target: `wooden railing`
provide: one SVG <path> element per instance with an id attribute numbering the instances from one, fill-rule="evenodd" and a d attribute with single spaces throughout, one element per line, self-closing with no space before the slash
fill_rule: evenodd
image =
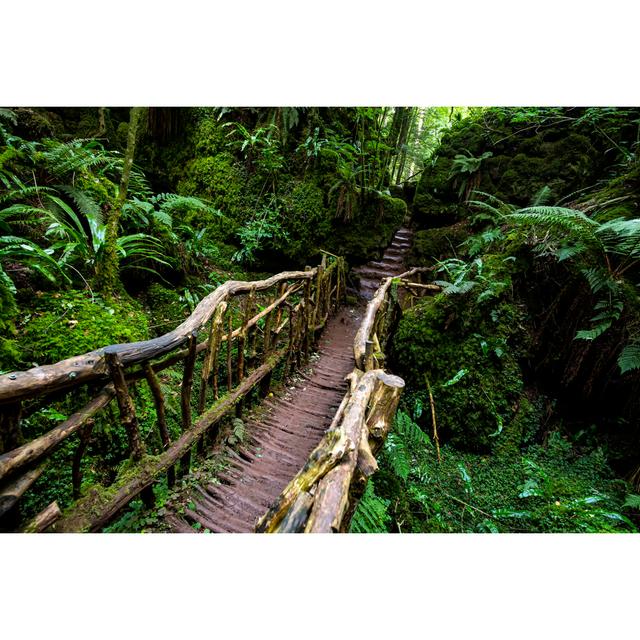
<path id="1" fill-rule="evenodd" d="M 286 533 L 290 532 L 323 533 L 346 531 L 369 477 L 378 469 L 375 455 L 381 448 L 391 427 L 404 384 L 402 378 L 386 373 L 382 368 L 385 359 L 384 351 L 390 332 L 402 310 L 402 306 L 412 304 L 412 298 L 440 291 L 440 286 L 420 283 L 422 275 L 430 268 L 415 268 L 400 275 L 384 279 L 366 309 L 364 317 L 354 339 L 354 352 L 355 368 L 348 376 L 349 388 L 325 436 L 310 455 L 305 465 L 287 486 L 264 516 L 257 523 L 256 532 Z"/>
<path id="2" fill-rule="evenodd" d="M 320 266 L 302 271 L 284 272 L 258 282 L 227 281 L 201 301 L 183 324 L 161 337 L 143 342 L 113 345 L 53 364 L 0 376 L 0 431 L 5 448 L 0 457 L 0 518 L 10 513 L 41 474 L 54 450 L 76 433 L 79 437 L 73 461 L 73 493 L 78 497 L 82 480 L 81 465 L 96 417 L 116 400 L 121 424 L 125 427 L 132 466 L 106 489 L 92 489 L 61 516 L 59 507 L 54 502 L 21 529 L 37 532 L 51 526 L 57 531 L 96 531 L 104 527 L 117 512 L 139 494 L 148 502 L 152 500 L 151 486 L 166 472 L 169 485 L 190 470 L 192 450 L 196 444 L 201 451 L 204 436 L 232 409 L 240 416 L 244 400 L 258 385 L 261 395 L 268 393 L 273 370 L 284 362 L 284 375 L 309 354 L 317 334 L 346 295 L 346 265 L 344 259 L 326 254 Z M 41 436 L 25 442 L 21 430 L 21 419 L 63 398 L 78 398 L 84 394 L 86 402 L 68 418 Z M 135 386 L 147 383 L 155 405 L 160 454 L 147 455 L 148 444 L 141 434 L 135 399 Z M 181 434 L 172 442 L 167 422 L 166 399 L 158 373 L 175 366 L 181 368 L 180 401 Z"/>

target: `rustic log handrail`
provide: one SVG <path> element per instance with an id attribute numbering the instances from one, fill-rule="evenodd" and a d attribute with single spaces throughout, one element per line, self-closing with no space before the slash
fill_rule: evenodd
<path id="1" fill-rule="evenodd" d="M 383 304 L 387 301 L 390 287 L 394 281 L 407 286 L 402 281 L 408 281 L 412 276 L 433 270 L 431 267 L 415 267 L 397 276 L 391 276 L 384 279 L 371 300 L 368 305 L 362 322 L 356 334 L 354 342 L 354 355 L 357 367 L 364 371 L 367 367 L 365 361 L 367 353 L 367 345 L 372 339 L 377 318 Z"/>
<path id="2" fill-rule="evenodd" d="M 106 352 L 118 355 L 123 366 L 143 363 L 151 359 L 162 356 L 185 344 L 191 335 L 201 329 L 210 319 L 217 306 L 228 297 L 250 292 L 253 287 L 256 291 L 263 291 L 281 282 L 289 280 L 310 280 L 317 274 L 317 267 L 306 271 L 283 272 L 261 281 L 237 281 L 229 280 L 218 287 L 198 304 L 191 315 L 175 329 L 159 337 L 145 341 L 112 345 L 63 360 L 54 364 L 37 367 L 24 371 L 0 375 L 0 404 L 11 403 L 21 399 L 34 397 L 91 382 L 108 378 L 108 371 L 104 356 Z"/>
<path id="3" fill-rule="evenodd" d="M 121 421 L 129 436 L 129 452 L 135 465 L 121 478 L 117 478 L 106 492 L 93 491 L 72 505 L 61 518 L 57 505 L 27 525 L 28 530 L 43 530 L 56 520 L 54 530 L 99 530 L 124 506 L 139 494 L 151 499 L 150 487 L 165 471 L 170 485 L 175 479 L 175 465 L 181 460 L 180 472 L 188 472 L 192 448 L 196 443 L 200 452 L 204 434 L 234 407 L 238 414 L 242 411 L 243 399 L 259 384 L 262 393 L 268 392 L 272 371 L 286 357 L 287 366 L 298 363 L 315 342 L 318 326 L 312 321 L 317 317 L 325 321 L 331 311 L 339 306 L 345 297 L 346 264 L 343 258 L 332 258 L 328 267 L 326 256 L 320 267 L 281 273 L 259 281 L 227 281 L 201 301 L 190 316 L 174 330 L 153 340 L 109 346 L 53 364 L 0 376 L 0 416 L 11 436 L 9 450 L 0 454 L 0 496 L 7 513 L 40 476 L 48 456 L 65 440 L 77 433 L 82 437 L 74 457 L 73 490 L 78 495 L 81 482 L 80 464 L 97 415 L 117 399 Z M 23 402 L 46 404 L 70 394 L 80 388 L 86 388 L 85 405 L 46 433 L 24 443 L 19 425 Z M 129 389 L 142 381 L 149 386 L 155 407 L 160 455 L 150 456 L 138 428 L 135 394 Z M 160 371 L 183 363 L 180 399 L 182 432 L 176 441 L 170 440 Z M 277 287 L 275 295 L 269 294 L 257 313 L 256 294 Z M 196 359 L 205 352 L 201 373 L 195 374 Z M 238 309 L 231 305 L 231 299 L 243 295 L 245 299 Z M 214 403 L 206 411 L 207 395 L 213 393 Z M 206 340 L 198 342 L 198 331 L 206 334 Z M 240 326 L 233 326 L 240 314 Z"/>
<path id="4" fill-rule="evenodd" d="M 256 532 L 279 533 L 297 532 L 322 533 L 346 531 L 368 479 L 378 468 L 375 455 L 382 445 L 391 427 L 404 384 L 400 377 L 385 373 L 378 362 L 384 360 L 383 347 L 389 325 L 389 295 L 392 283 L 422 292 L 440 292 L 438 285 L 411 282 L 411 278 L 426 272 L 431 268 L 414 268 L 400 275 L 385 278 L 367 306 L 363 319 L 354 339 L 354 357 L 356 366 L 348 377 L 350 385 L 329 429 L 319 444 L 310 455 L 304 466 L 285 488 L 270 508 L 258 521 L 255 528 Z"/>

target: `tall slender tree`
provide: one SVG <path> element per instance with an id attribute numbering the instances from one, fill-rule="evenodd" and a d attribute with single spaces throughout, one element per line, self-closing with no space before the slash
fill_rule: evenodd
<path id="1" fill-rule="evenodd" d="M 103 256 L 97 278 L 97 285 L 101 292 L 108 298 L 113 296 L 117 289 L 119 273 L 119 261 L 117 247 L 117 243 L 119 232 L 119 223 L 123 207 L 126 201 L 130 176 L 134 160 L 136 144 L 141 121 L 145 111 L 144 107 L 133 107 L 130 111 L 130 120 L 128 129 L 127 146 L 124 158 L 122 174 L 115 206 L 108 212 Z"/>

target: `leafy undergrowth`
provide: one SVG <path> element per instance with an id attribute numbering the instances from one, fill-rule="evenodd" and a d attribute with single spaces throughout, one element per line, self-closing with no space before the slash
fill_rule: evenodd
<path id="1" fill-rule="evenodd" d="M 494 456 L 463 453 L 448 445 L 442 446 L 440 463 L 431 439 L 403 412 L 399 412 L 380 459 L 380 470 L 369 485 L 352 521 L 351 531 L 359 532 L 637 532 L 632 520 L 634 508 L 627 483 L 615 478 L 601 449 L 595 449 L 586 454 L 578 454 L 571 443 L 557 432 L 551 433 L 546 443 L 530 445 L 518 455 Z"/>

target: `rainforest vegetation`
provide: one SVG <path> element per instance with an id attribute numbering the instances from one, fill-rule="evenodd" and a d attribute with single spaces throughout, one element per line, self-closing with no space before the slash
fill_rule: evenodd
<path id="1" fill-rule="evenodd" d="M 640 515 L 640 108 L 593 108 L 360 107 L 348 108 L 6 108 L 0 109 L 0 369 L 3 374 L 48 364 L 112 344 L 135 342 L 161 336 L 181 323 L 204 297 L 228 280 L 251 280 L 319 264 L 323 255 L 343 256 L 351 268 L 379 259 L 402 224 L 414 230 L 405 266 L 428 267 L 438 294 L 413 298 L 392 330 L 385 367 L 406 381 L 394 425 L 350 525 L 353 532 L 636 532 Z M 54 500 L 65 510 L 94 487 L 109 484 L 130 465 L 126 431 L 112 410 L 96 419 L 89 437 L 80 432 L 55 449 L 51 462 L 20 503 L 19 521 L 26 521 Z M 0 422 L 0 454 L 47 432 L 74 410 L 63 397 L 22 417 L 18 433 Z M 106 531 L 154 531 L 165 504 L 175 498 L 167 485 L 157 484 L 153 503 L 136 499 Z M 155 431 L 157 418 L 151 390 L 141 388 L 135 399 L 142 434 L 152 442 L 151 456 L 163 450 Z M 178 393 L 167 392 L 167 425 L 173 437 L 180 433 Z M 221 433 L 231 448 L 245 439 L 241 421 L 232 422 Z M 358 278 L 348 277 L 348 304 L 358 306 Z M 180 375 L 161 381 L 168 390 L 180 386 Z M 204 464 L 213 476 L 221 470 L 216 460 Z"/>

